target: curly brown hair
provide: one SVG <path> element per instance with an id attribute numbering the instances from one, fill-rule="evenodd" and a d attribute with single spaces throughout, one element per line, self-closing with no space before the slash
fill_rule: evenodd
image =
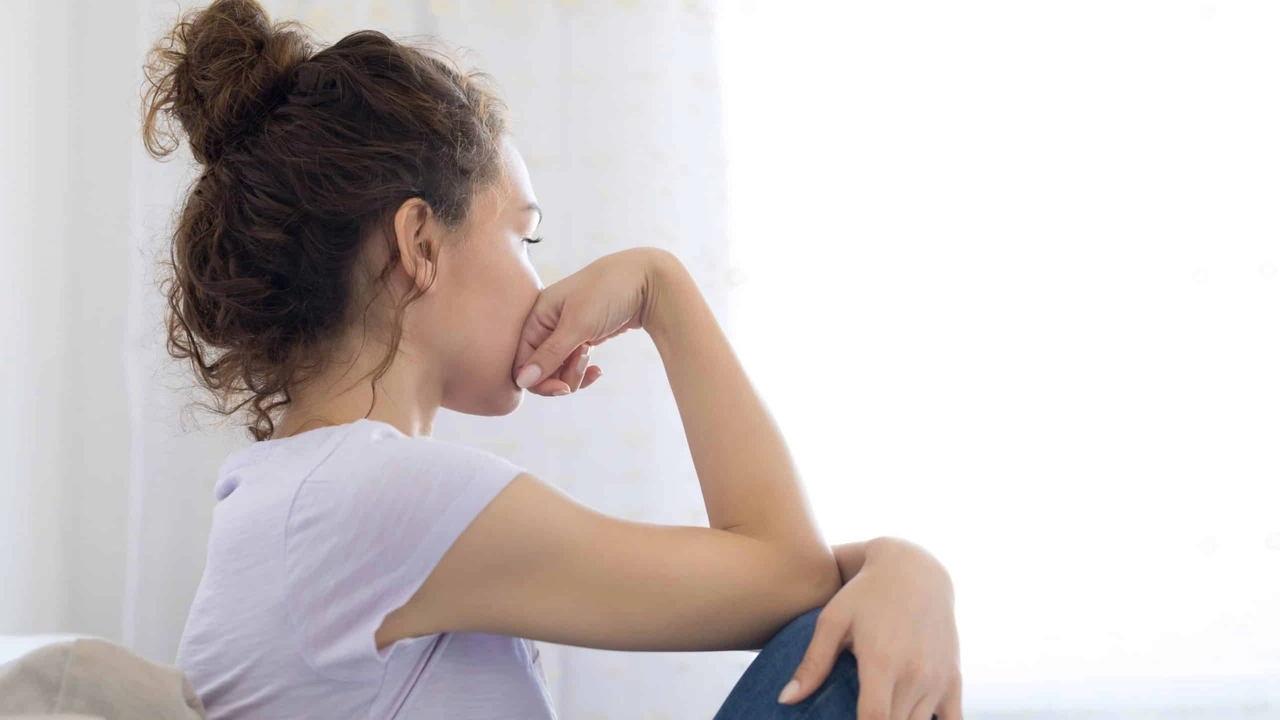
<path id="1" fill-rule="evenodd" d="M 386 284 L 400 256 L 392 226 L 396 209 L 408 198 L 422 198 L 446 227 L 455 228 L 465 219 L 477 188 L 501 175 L 501 140 L 508 114 L 485 72 L 464 72 L 447 53 L 421 44 L 403 44 L 373 30 L 356 31 L 320 51 L 297 21 L 274 23 L 254 0 L 218 0 L 206 8 L 186 12 L 147 55 L 142 108 L 144 145 L 157 160 L 175 151 L 179 138 L 171 121 L 176 119 L 203 171 L 190 188 L 178 215 L 161 288 L 167 298 L 168 353 L 177 360 L 190 360 L 199 382 L 215 399 L 209 409 L 227 417 L 250 405 L 249 434 L 256 440 L 270 439 L 276 430 L 272 414 L 291 402 L 291 390 L 324 368 L 325 347 L 354 322 L 364 286 L 353 272 L 366 239 L 385 238 L 392 257 L 375 279 L 375 290 Z M 426 291 L 418 290 L 399 304 L 389 351 L 369 382 L 373 385 L 389 368 L 399 345 L 405 308 Z"/>

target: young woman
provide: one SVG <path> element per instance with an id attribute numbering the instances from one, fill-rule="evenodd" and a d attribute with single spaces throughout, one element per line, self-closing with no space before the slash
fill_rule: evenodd
<path id="1" fill-rule="evenodd" d="M 161 158 L 177 146 L 164 120 L 176 120 L 204 171 L 186 197 L 173 237 L 168 295 L 170 353 L 188 361 L 227 414 L 248 409 L 255 444 L 230 456 L 220 469 L 207 563 L 179 648 L 178 661 L 214 718 L 549 718 L 555 715 L 530 639 L 597 648 L 682 651 L 765 648 L 721 708 L 719 717 L 854 717 L 899 720 L 960 719 L 960 680 L 951 582 L 933 556 L 892 537 L 828 548 L 817 528 L 785 446 L 693 281 L 675 256 L 643 247 L 607 256 L 544 289 L 527 257 L 541 216 L 525 165 L 506 131 L 505 109 L 479 73 L 463 73 L 444 56 L 363 30 L 317 52 L 296 23 L 273 24 L 252 0 L 224 0 L 184 16 L 148 57 L 143 132 L 149 151 Z M 547 397 L 579 392 L 602 377 L 590 350 L 628 329 L 648 332 L 662 357 L 695 464 L 711 527 L 678 527 L 627 521 L 598 513 L 500 457 L 429 437 L 437 408 L 500 416 L 516 410 L 525 389 Z"/>

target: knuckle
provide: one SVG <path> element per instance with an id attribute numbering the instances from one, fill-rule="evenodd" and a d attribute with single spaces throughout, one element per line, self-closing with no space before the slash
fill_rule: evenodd
<path id="1" fill-rule="evenodd" d="M 902 676 L 909 680 L 915 681 L 922 679 L 925 675 L 925 670 L 920 661 L 913 659 L 909 659 L 903 665 L 901 671 Z"/>
<path id="2" fill-rule="evenodd" d="M 567 348 L 568 342 L 566 338 L 554 336 L 545 341 L 539 349 L 539 353 L 545 357 L 561 357 L 567 355 L 569 351 Z M 548 371 L 555 368 L 547 368 Z"/>
<path id="3" fill-rule="evenodd" d="M 927 671 L 921 676 L 920 681 L 922 685 L 932 693 L 941 693 L 949 686 L 949 682 L 945 674 L 932 671 Z"/>
<path id="4" fill-rule="evenodd" d="M 927 677 L 929 673 L 929 669 L 928 665 L 918 657 L 914 657 L 906 662 L 904 669 L 911 679 L 922 680 Z"/>

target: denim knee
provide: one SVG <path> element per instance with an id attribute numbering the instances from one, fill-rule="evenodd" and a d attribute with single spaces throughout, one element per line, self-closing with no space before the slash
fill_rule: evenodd
<path id="1" fill-rule="evenodd" d="M 782 705 L 776 701 L 782 689 L 792 678 L 811 641 L 820 609 L 814 609 L 795 618 L 770 639 L 741 677 L 713 720 L 736 720 L 741 717 L 756 720 L 777 720 L 792 719 L 825 720 L 829 718 L 854 718 L 858 693 L 857 667 L 854 656 L 848 652 L 842 652 L 831 672 L 822 685 L 806 699 L 794 705 Z"/>

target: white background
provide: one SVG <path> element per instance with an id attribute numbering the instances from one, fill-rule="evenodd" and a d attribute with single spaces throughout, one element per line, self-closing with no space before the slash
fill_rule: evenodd
<path id="1" fill-rule="evenodd" d="M 1280 385 L 1280 110 L 1280 5 L 1269 2 L 720 2 L 689 0 L 272 0 L 275 19 L 300 18 L 330 42 L 357 28 L 442 35 L 500 82 L 547 221 L 534 260 L 548 283 L 606 252 L 649 243 L 674 249 L 692 268 L 789 438 L 831 542 L 891 534 L 917 540 L 942 558 L 956 579 L 968 718 L 1093 717 L 1226 720 L 1280 716 Z M 159 662 L 171 661 L 202 568 L 216 471 L 228 452 L 248 443 L 242 429 L 187 416 L 190 377 L 166 367 L 154 270 L 177 199 L 193 173 L 186 153 L 160 164 L 141 151 L 137 116 L 142 54 L 174 17 L 174 1 L 10 0 L 0 34 L 0 494 L 0 634 L 66 632 L 104 636 Z M 443 416 L 438 434 L 504 454 L 605 512 L 649 522 L 705 524 L 695 477 L 657 355 L 641 335 L 628 334 L 598 352 L 607 374 L 590 392 L 557 401 L 534 399 L 508 419 Z M 710 718 L 752 654 L 619 653 L 547 646 L 543 655 L 561 718 Z"/>
<path id="2" fill-rule="evenodd" d="M 955 578 L 968 706 L 996 708 L 1039 704 L 1105 708 L 1169 705 L 1255 708 L 1280 694 L 1280 59 L 1280 5 L 1269 2 L 1156 2 L 801 3 L 782 14 L 766 3 L 730 4 L 723 18 L 722 54 L 734 288 L 730 317 L 739 350 L 787 435 L 832 542 L 889 534 L 917 540 L 943 559 Z"/>

